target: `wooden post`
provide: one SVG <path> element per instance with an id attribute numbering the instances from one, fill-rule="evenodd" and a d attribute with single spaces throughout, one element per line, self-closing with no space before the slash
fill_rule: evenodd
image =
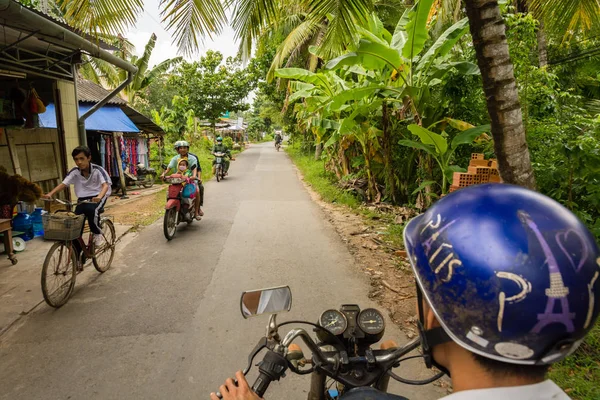
<path id="1" fill-rule="evenodd" d="M 5 129 L 6 137 L 9 153 L 15 174 L 17 175 L 21 175 L 22 177 L 22 173 L 18 157 L 18 155 L 16 147 L 11 139 L 11 135 L 8 130 L 9 129 Z"/>
<path id="2" fill-rule="evenodd" d="M 126 191 L 126 186 L 123 168 L 122 167 L 122 162 L 120 149 L 119 144 L 119 135 L 117 132 L 113 132 L 114 143 L 115 151 L 115 155 L 117 158 L 117 163 L 119 174 L 122 191 L 122 195 L 121 198 L 124 199 L 128 198 Z"/>

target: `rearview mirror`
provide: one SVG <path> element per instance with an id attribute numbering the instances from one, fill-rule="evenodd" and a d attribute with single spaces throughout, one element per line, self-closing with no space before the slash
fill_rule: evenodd
<path id="1" fill-rule="evenodd" d="M 247 318 L 263 314 L 272 314 L 289 311 L 291 308 L 292 300 L 291 289 L 287 286 L 282 286 L 273 288 L 249 291 L 244 292 L 241 297 L 241 312 L 243 317 L 247 319 Z"/>

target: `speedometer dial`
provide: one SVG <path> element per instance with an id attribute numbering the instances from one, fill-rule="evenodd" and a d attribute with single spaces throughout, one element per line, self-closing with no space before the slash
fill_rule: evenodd
<path id="1" fill-rule="evenodd" d="M 383 315 L 377 310 L 373 308 L 362 310 L 358 317 L 358 324 L 361 330 L 370 335 L 377 335 L 382 334 L 385 329 L 385 321 Z"/>
<path id="2" fill-rule="evenodd" d="M 342 313 L 337 310 L 331 309 L 332 310 L 327 310 L 320 315 L 319 322 L 320 326 L 328 330 L 335 335 L 339 335 L 343 334 L 347 327 L 347 319 Z"/>

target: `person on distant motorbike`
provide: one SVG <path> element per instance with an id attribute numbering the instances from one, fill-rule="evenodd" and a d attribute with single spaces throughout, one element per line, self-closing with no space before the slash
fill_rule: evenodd
<path id="1" fill-rule="evenodd" d="M 225 153 L 224 160 L 224 174 L 227 175 L 230 164 L 230 161 L 227 159 L 233 159 L 230 151 L 227 146 L 223 143 L 223 139 L 220 135 L 217 139 L 217 143 L 213 147 L 211 154 L 215 156 L 215 153 Z M 216 158 L 213 162 L 213 166 L 212 171 L 214 175 L 216 170 L 215 164 L 216 166 Z"/>
<path id="2" fill-rule="evenodd" d="M 592 328 L 600 312 L 600 250 L 592 234 L 574 214 L 552 199 L 524 188 L 502 184 L 486 184 L 464 188 L 445 197 L 407 224 L 404 233 L 405 246 L 417 283 L 418 325 L 427 367 L 436 366 L 452 378 L 453 393 L 444 400 L 566 400 L 570 397 L 546 376 L 550 365 L 572 355 Z M 229 378 L 220 389 L 224 399 L 257 399 L 243 375 L 237 372 L 238 386 Z"/>
<path id="3" fill-rule="evenodd" d="M 282 136 L 280 132 L 277 132 L 275 136 L 275 145 L 281 144 L 283 140 Z"/>
<path id="4" fill-rule="evenodd" d="M 171 173 L 171 171 L 177 171 L 178 161 L 182 158 L 186 158 L 188 161 L 190 171 L 191 169 L 192 178 L 197 178 L 197 194 L 195 197 L 195 217 L 198 221 L 204 214 L 201 208 L 203 204 L 204 194 L 204 187 L 202 183 L 201 176 L 202 172 L 198 157 L 192 153 L 189 153 L 189 143 L 184 140 L 175 142 L 174 147 L 178 154 L 172 158 L 166 170 L 162 173 L 161 177 L 163 178 Z"/>

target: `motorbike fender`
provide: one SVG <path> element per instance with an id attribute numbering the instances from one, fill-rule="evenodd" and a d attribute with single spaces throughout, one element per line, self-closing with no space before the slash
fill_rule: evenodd
<path id="1" fill-rule="evenodd" d="M 166 204 L 165 209 L 169 209 L 174 208 L 179 212 L 181 206 L 181 202 L 177 199 L 168 199 Z"/>

